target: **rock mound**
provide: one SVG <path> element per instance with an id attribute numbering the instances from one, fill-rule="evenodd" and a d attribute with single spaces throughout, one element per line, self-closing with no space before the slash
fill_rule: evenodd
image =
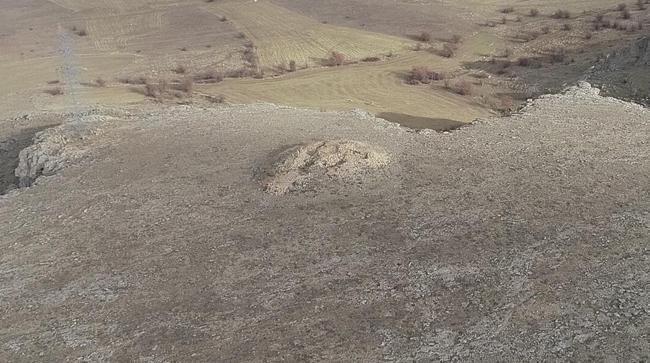
<path id="1" fill-rule="evenodd" d="M 19 159 L 15 174 L 18 180 L 19 187 L 29 187 L 40 175 L 48 176 L 54 174 L 72 162 L 78 160 L 86 153 L 86 148 L 82 145 L 92 137 L 102 133 L 101 125 L 108 117 L 96 117 L 88 116 L 82 120 L 47 129 L 37 133 L 34 137 L 33 144 L 22 150 L 19 154 Z"/>
<path id="2" fill-rule="evenodd" d="M 303 191 L 318 180 L 323 180 L 347 183 L 361 182 L 363 176 L 388 165 L 390 161 L 389 155 L 375 147 L 361 142 L 346 140 L 333 140 L 331 141 L 323 141 L 292 147 L 282 152 L 276 160 L 266 172 L 262 182 L 263 189 L 270 193 L 278 195 L 296 191 Z"/>

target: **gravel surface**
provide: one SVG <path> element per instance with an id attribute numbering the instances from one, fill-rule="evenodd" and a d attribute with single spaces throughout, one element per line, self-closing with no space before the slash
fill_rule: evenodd
<path id="1" fill-rule="evenodd" d="M 409 131 L 360 111 L 329 113 L 266 105 L 202 108 L 187 106 L 128 111 L 105 122 L 100 137 L 85 139 L 66 138 L 66 145 L 83 154 L 52 176 L 40 177 L 30 188 L 9 191 L 0 201 L 0 361 L 253 361 L 504 360 L 509 361 L 578 360 L 640 361 L 650 357 L 650 124 L 650 112 L 638 105 L 598 96 L 598 91 L 583 83 L 561 95 L 543 96 L 512 117 L 483 120 L 453 132 Z M 329 140 L 351 140 L 386 153 L 391 161 L 380 172 L 363 174 L 353 184 L 322 178 L 315 188 L 279 195 L 264 192 L 259 171 L 292 146 Z"/>

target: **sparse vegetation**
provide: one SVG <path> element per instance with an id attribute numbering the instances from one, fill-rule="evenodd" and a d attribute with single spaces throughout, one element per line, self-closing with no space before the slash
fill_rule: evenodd
<path id="1" fill-rule="evenodd" d="M 520 57 L 519 59 L 518 57 L 517 63 L 519 66 L 526 67 L 530 65 L 531 63 L 531 61 L 529 57 Z"/>
<path id="2" fill-rule="evenodd" d="M 565 10 L 557 10 L 557 11 L 553 13 L 552 17 L 558 19 L 568 19 L 571 17 L 571 13 L 569 11 Z"/>
<path id="3" fill-rule="evenodd" d="M 550 27 L 548 26 L 543 26 L 541 30 L 543 34 L 549 34 L 550 32 Z"/>
<path id="4" fill-rule="evenodd" d="M 194 87 L 194 81 L 192 77 L 185 77 L 180 83 L 178 89 L 188 94 L 192 94 Z"/>
<path id="5" fill-rule="evenodd" d="M 289 63 L 289 66 L 288 71 L 290 72 L 294 72 L 298 69 L 297 68 L 295 60 L 291 60 Z"/>
<path id="6" fill-rule="evenodd" d="M 473 91 L 473 87 L 472 83 L 466 80 L 462 79 L 460 80 L 445 80 L 444 87 L 449 90 L 457 94 L 462 95 L 471 95 Z"/>
<path id="7" fill-rule="evenodd" d="M 379 57 L 366 57 L 360 60 L 363 62 L 377 62 L 381 60 Z"/>
<path id="8" fill-rule="evenodd" d="M 193 76 L 193 80 L 196 81 L 204 83 L 217 83 L 223 81 L 224 77 L 223 73 L 219 72 L 215 70 L 208 70 L 206 71 L 200 72 L 196 74 Z"/>
<path id="9" fill-rule="evenodd" d="M 450 58 L 454 56 L 456 51 L 455 47 L 451 45 L 446 43 L 447 44 L 444 44 L 442 49 L 438 51 L 438 55 L 439 55 L 446 58 Z"/>
<path id="10" fill-rule="evenodd" d="M 568 23 L 564 23 L 566 24 L 563 24 L 561 29 L 565 31 L 569 31 L 572 30 L 572 25 Z"/>
<path id="11" fill-rule="evenodd" d="M 530 17 L 537 17 L 539 14 L 539 10 L 536 8 L 532 8 L 534 9 L 530 9 L 529 14 Z"/>
<path id="12" fill-rule="evenodd" d="M 159 83 L 148 82 L 145 84 L 144 91 L 144 95 L 148 97 L 153 98 L 159 101 L 163 100 L 165 93 L 167 93 L 169 89 L 169 83 L 165 80 L 159 80 Z"/>
<path id="13" fill-rule="evenodd" d="M 458 34 L 453 34 L 451 38 L 451 42 L 455 44 L 458 44 L 462 42 L 462 37 Z"/>
<path id="14" fill-rule="evenodd" d="M 100 78 L 95 79 L 95 85 L 98 87 L 105 87 L 107 83 L 103 78 L 99 77 Z"/>
<path id="15" fill-rule="evenodd" d="M 340 66 L 344 64 L 346 60 L 346 56 L 342 53 L 336 51 L 332 51 L 326 63 L 329 66 Z"/>
<path id="16" fill-rule="evenodd" d="M 617 5 L 617 10 L 619 11 L 623 11 L 627 9 L 627 5 L 625 3 L 621 3 Z"/>
<path id="17" fill-rule="evenodd" d="M 631 17 L 631 12 L 626 7 L 621 13 L 621 17 L 624 19 L 630 19 Z"/>
<path id="18" fill-rule="evenodd" d="M 430 33 L 426 32 L 422 32 L 416 37 L 417 39 L 418 40 L 422 42 L 427 42 L 431 41 L 432 37 Z"/>
<path id="19" fill-rule="evenodd" d="M 225 101 L 225 96 L 221 95 L 211 96 L 213 95 L 208 95 L 204 96 L 206 100 L 212 103 L 218 103 L 218 104 L 226 102 Z"/>
<path id="20" fill-rule="evenodd" d="M 499 11 L 502 13 L 507 14 L 514 12 L 514 7 L 510 6 L 508 7 L 503 8 Z"/>
<path id="21" fill-rule="evenodd" d="M 187 68 L 185 66 L 181 65 L 177 65 L 173 70 L 174 73 L 181 74 L 186 74 L 187 72 Z"/>
<path id="22" fill-rule="evenodd" d="M 143 76 L 140 76 L 136 77 L 124 77 L 117 80 L 121 83 L 135 85 L 142 85 L 147 83 L 148 81 L 147 77 Z"/>
<path id="23" fill-rule="evenodd" d="M 64 95 L 64 91 L 62 87 L 54 87 L 56 88 L 51 88 L 44 91 L 46 93 L 52 96 Z"/>
<path id="24" fill-rule="evenodd" d="M 445 77 L 441 73 L 433 71 L 425 66 L 420 66 L 416 67 L 413 67 L 409 73 L 407 77 L 407 83 L 415 85 L 420 83 L 427 84 L 437 80 L 441 80 Z"/>

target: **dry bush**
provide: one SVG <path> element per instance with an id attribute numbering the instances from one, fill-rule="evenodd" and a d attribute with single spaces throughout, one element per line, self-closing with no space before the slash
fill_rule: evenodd
<path id="1" fill-rule="evenodd" d="M 538 16 L 539 14 L 539 10 L 536 8 L 532 8 L 534 9 L 530 9 L 529 14 L 529 16 L 534 17 Z"/>
<path id="2" fill-rule="evenodd" d="M 59 87 L 55 87 L 55 88 L 48 89 L 44 91 L 46 93 L 52 96 L 64 95 L 64 91 L 63 88 Z"/>
<path id="3" fill-rule="evenodd" d="M 175 73 L 179 74 L 183 74 L 187 73 L 187 68 L 185 66 L 181 65 L 177 65 L 172 71 Z"/>
<path id="4" fill-rule="evenodd" d="M 551 52 L 550 57 L 550 61 L 553 63 L 561 62 L 565 61 L 567 54 L 567 52 L 565 48 L 556 48 Z"/>
<path id="5" fill-rule="evenodd" d="M 473 87 L 472 83 L 466 80 L 461 80 L 454 81 L 446 80 L 444 85 L 446 89 L 451 91 L 460 95 L 471 95 L 473 91 Z"/>
<path id="6" fill-rule="evenodd" d="M 531 65 L 531 59 L 528 57 L 519 57 L 517 61 L 517 63 L 519 66 L 526 67 L 530 65 Z"/>
<path id="7" fill-rule="evenodd" d="M 548 26 L 544 26 L 543 28 L 542 26 L 542 30 L 541 28 L 543 34 L 549 34 L 550 32 L 550 27 Z"/>
<path id="8" fill-rule="evenodd" d="M 107 83 L 103 78 L 100 77 L 95 80 L 95 85 L 98 87 L 105 87 Z"/>
<path id="9" fill-rule="evenodd" d="M 572 25 L 568 23 L 564 23 L 566 24 L 563 24 L 561 29 L 565 31 L 569 31 L 572 30 Z"/>
<path id="10" fill-rule="evenodd" d="M 208 95 L 205 96 L 205 99 L 212 103 L 224 103 L 225 101 L 225 96 L 221 95 L 214 96 Z"/>
<path id="11" fill-rule="evenodd" d="M 507 23 L 507 19 L 504 15 L 504 17 L 502 17 L 500 21 L 502 23 L 500 24 L 505 24 Z"/>
<path id="12" fill-rule="evenodd" d="M 628 9 L 624 9 L 621 14 L 621 17 L 624 19 L 630 19 L 631 17 L 631 13 Z"/>
<path id="13" fill-rule="evenodd" d="M 417 40 L 424 42 L 427 42 L 431 41 L 432 37 L 430 33 L 426 32 L 423 32 L 417 36 Z"/>
<path id="14" fill-rule="evenodd" d="M 189 77 L 185 77 L 180 83 L 178 89 L 188 94 L 192 94 L 194 87 L 194 82 L 193 78 Z"/>
<path id="15" fill-rule="evenodd" d="M 256 47 L 250 42 L 248 42 L 245 46 L 244 53 L 243 51 L 243 56 L 244 60 L 248 63 L 250 67 L 257 68 L 259 61 L 258 55 L 257 54 Z"/>
<path id="16" fill-rule="evenodd" d="M 432 81 L 441 80 L 445 77 L 441 73 L 433 71 L 425 66 L 418 66 L 412 68 L 407 77 L 407 84 L 417 84 L 421 83 L 428 84 Z"/>
<path id="17" fill-rule="evenodd" d="M 148 97 L 154 98 L 160 101 L 164 98 L 165 93 L 167 93 L 169 89 L 167 81 L 161 79 L 158 83 L 146 82 L 144 89 L 144 95 Z"/>
<path id="18" fill-rule="evenodd" d="M 346 60 L 346 56 L 345 55 L 341 53 L 336 51 L 332 51 L 326 63 L 329 66 L 340 66 L 344 64 Z"/>
<path id="19" fill-rule="evenodd" d="M 47 81 L 47 84 L 54 85 L 54 84 L 58 84 L 61 82 L 58 80 L 50 80 L 52 81 Z"/>
<path id="20" fill-rule="evenodd" d="M 246 34 L 242 32 L 240 32 L 236 34 L 236 38 L 243 39 L 244 39 L 246 38 Z"/>
<path id="21" fill-rule="evenodd" d="M 627 9 L 627 5 L 625 3 L 621 3 L 617 5 L 617 9 L 618 11 L 622 11 Z"/>
<path id="22" fill-rule="evenodd" d="M 230 78 L 242 78 L 255 76 L 258 72 L 255 71 L 255 70 L 248 67 L 243 67 L 233 70 L 229 70 L 225 73 L 225 77 Z"/>
<path id="23" fill-rule="evenodd" d="M 444 44 L 442 49 L 438 51 L 438 55 L 439 55 L 446 58 L 450 58 L 454 56 L 455 54 L 455 47 L 449 44 Z"/>
<path id="24" fill-rule="evenodd" d="M 220 82 L 224 80 L 224 74 L 215 70 L 208 70 L 195 74 L 193 77 L 194 81 L 199 81 L 205 83 L 216 83 Z"/>
<path id="25" fill-rule="evenodd" d="M 228 20 L 226 16 L 221 16 L 220 19 L 221 22 L 226 22 Z"/>
<path id="26" fill-rule="evenodd" d="M 506 14 L 508 14 L 514 12 L 514 7 L 509 6 L 511 7 L 506 7 L 501 9 L 500 12 Z"/>
<path id="27" fill-rule="evenodd" d="M 461 36 L 458 34 L 453 34 L 451 38 L 451 42 L 455 44 L 458 44 L 462 42 L 462 36 Z"/>
<path id="28" fill-rule="evenodd" d="M 182 52 L 188 51 L 188 48 L 187 47 L 184 47 L 180 48 L 180 51 L 184 51 Z"/>
<path id="29" fill-rule="evenodd" d="M 291 72 L 295 72 L 297 69 L 296 62 L 293 60 L 292 59 L 289 63 L 289 66 L 288 71 Z"/>
<path id="30" fill-rule="evenodd" d="M 558 19 L 567 19 L 571 17 L 571 15 L 569 11 L 565 10 L 557 10 L 557 11 L 553 13 L 552 17 Z"/>
<path id="31" fill-rule="evenodd" d="M 604 15 L 603 14 L 599 14 L 595 16 L 595 22 L 602 22 L 604 17 Z"/>
<path id="32" fill-rule="evenodd" d="M 148 81 L 147 77 L 143 76 L 139 76 L 137 77 L 126 77 L 120 78 L 117 80 L 121 83 L 135 85 L 142 85 L 147 83 Z"/>
<path id="33" fill-rule="evenodd" d="M 586 40 L 589 40 L 593 38 L 593 33 L 591 32 L 586 32 L 584 36 Z"/>
<path id="34" fill-rule="evenodd" d="M 363 62 L 377 62 L 381 60 L 379 57 L 366 57 L 360 60 Z"/>

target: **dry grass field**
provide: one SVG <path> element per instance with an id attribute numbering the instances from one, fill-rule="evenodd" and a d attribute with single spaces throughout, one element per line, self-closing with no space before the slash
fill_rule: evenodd
<path id="1" fill-rule="evenodd" d="M 193 94 L 172 93 L 163 102 L 199 102 L 209 95 L 234 103 L 269 102 L 322 109 L 343 110 L 353 108 L 467 122 L 477 117 L 512 108 L 513 101 L 528 95 L 520 89 L 535 85 L 517 85 L 517 68 L 490 76 L 467 67 L 509 53 L 508 62 L 516 62 L 518 57 L 539 55 L 559 47 L 574 50 L 634 35 L 615 31 L 601 32 L 589 40 L 584 39 L 591 17 L 604 11 L 615 12 L 616 1 L 542 1 L 514 4 L 504 1 L 458 1 L 450 4 L 433 1 L 406 2 L 354 0 L 350 1 L 317 2 L 308 0 L 210 1 L 151 1 L 7 0 L 0 18 L 0 78 L 0 106 L 8 115 L 37 110 L 58 109 L 76 103 L 84 105 L 137 103 L 145 100 L 142 82 L 181 84 L 183 78 L 196 78 L 198 83 Z M 443 75 L 446 79 L 423 85 L 409 85 L 406 81 L 407 73 L 415 67 L 425 67 Z M 571 19 L 553 19 L 551 15 L 559 9 L 568 9 Z M 340 55 L 339 66 L 327 67 L 333 51 Z M 57 80 L 63 94 L 52 96 L 52 84 Z M 635 11 L 632 18 L 646 21 L 647 14 Z M 565 23 L 571 23 L 572 32 L 557 30 Z M 129 79 L 140 79 L 140 85 L 126 84 Z M 73 67 L 72 79 L 62 70 Z M 522 41 L 520 34 L 536 34 Z M 70 56 L 62 57 L 63 48 L 67 48 Z M 531 9 L 538 11 L 539 16 L 530 16 Z M 102 87 L 96 87 L 96 79 L 101 79 Z M 458 93 L 458 83 L 466 90 Z"/>

